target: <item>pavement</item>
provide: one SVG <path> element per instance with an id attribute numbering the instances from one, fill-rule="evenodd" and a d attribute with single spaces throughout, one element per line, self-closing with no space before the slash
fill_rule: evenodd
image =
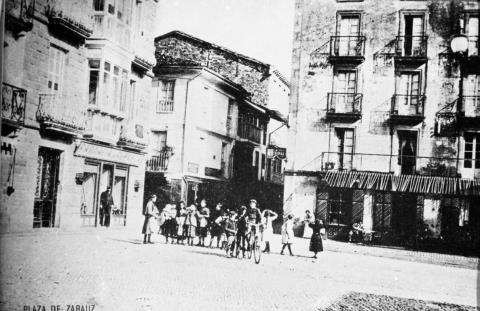
<path id="1" fill-rule="evenodd" d="M 263 255 L 260 264 L 255 264 L 253 260 L 233 258 L 227 259 L 224 252 L 216 249 L 165 244 L 163 236 L 153 235 L 154 245 L 144 245 L 137 231 L 101 228 L 83 232 L 40 231 L 35 234 L 12 234 L 0 236 L 1 249 L 0 274 L 1 281 L 0 310 L 75 310 L 83 311 L 107 310 L 344 310 L 475 310 L 478 305 L 479 272 L 477 258 L 415 252 L 326 241 L 324 250 L 316 261 L 308 251 L 308 240 L 297 238 L 293 246 L 295 256 L 279 255 L 280 237 L 276 236 L 271 246 L 273 254 Z"/>

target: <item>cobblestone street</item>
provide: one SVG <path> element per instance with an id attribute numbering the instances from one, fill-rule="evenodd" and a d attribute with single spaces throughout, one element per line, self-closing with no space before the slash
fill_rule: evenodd
<path id="1" fill-rule="evenodd" d="M 455 260 L 458 267 L 453 267 L 439 256 L 423 256 L 423 262 L 416 262 L 412 252 L 396 251 L 398 259 L 394 259 L 394 250 L 378 250 L 381 255 L 371 254 L 376 249 L 328 241 L 317 262 L 309 258 L 308 241 L 299 238 L 293 246 L 295 257 L 278 255 L 279 241 L 272 244 L 273 254 L 262 256 L 261 264 L 255 265 L 252 259 L 225 259 L 224 252 L 214 249 L 165 244 L 163 237 L 155 236 L 153 245 L 141 245 L 141 236 L 133 232 L 117 230 L 108 231 L 101 230 L 81 233 L 59 233 L 43 232 L 38 235 L 12 236 L 2 236 L 1 273 L 2 284 L 1 310 L 27 310 L 24 306 L 44 305 L 47 311 L 54 305 L 61 305 L 63 310 L 67 310 L 67 305 L 83 305 L 87 311 L 87 305 L 95 305 L 95 310 L 323 310 L 347 295 L 358 292 L 372 294 L 367 297 L 382 295 L 469 306 L 477 306 L 478 261 L 459 257 Z M 442 308 L 423 302 L 421 310 L 454 310 L 458 307 Z"/>

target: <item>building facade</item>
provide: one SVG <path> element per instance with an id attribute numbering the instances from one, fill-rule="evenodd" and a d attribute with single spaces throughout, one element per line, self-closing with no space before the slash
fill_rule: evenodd
<path id="1" fill-rule="evenodd" d="M 239 184 L 265 180 L 268 125 L 271 118 L 280 119 L 278 115 L 266 107 L 268 103 L 270 66 L 251 58 L 178 31 L 174 31 L 155 38 L 157 64 L 154 69 L 155 75 L 153 86 L 154 100 L 156 107 L 151 120 L 151 139 L 149 147 L 150 152 L 146 170 L 146 192 L 163 193 L 162 199 L 166 201 L 176 201 L 183 200 L 190 204 L 204 197 L 211 201 L 232 201 L 232 197 L 239 192 Z M 232 180 L 240 183 L 232 185 Z"/>
<path id="2" fill-rule="evenodd" d="M 151 30 L 155 19 L 156 1 L 88 1 L 8 0 L 6 4 L 6 26 L 4 56 L 5 71 L 2 89 L 2 165 L 1 230 L 5 232 L 26 231 L 43 227 L 69 229 L 99 226 L 100 194 L 110 185 L 114 202 L 111 226 L 137 225 L 141 220 L 146 139 L 140 120 L 147 115 L 150 102 L 151 69 L 153 65 L 153 37 Z"/>
<path id="3" fill-rule="evenodd" d="M 306 209 L 312 210 L 326 223 L 330 238 L 346 239 L 353 223 L 361 223 L 373 242 L 412 246 L 426 244 L 454 249 L 475 250 L 479 243 L 479 188 L 477 156 L 479 82 L 478 33 L 479 5 L 477 1 L 385 1 L 339 0 L 311 1 L 297 0 L 294 38 L 288 155 L 288 170 L 285 182 L 285 210 L 301 217 Z M 468 50 L 460 56 L 449 49 L 451 36 L 464 34 L 468 41 Z"/>

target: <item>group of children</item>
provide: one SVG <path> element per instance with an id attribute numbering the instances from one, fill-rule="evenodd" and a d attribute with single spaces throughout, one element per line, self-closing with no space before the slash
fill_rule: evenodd
<path id="1" fill-rule="evenodd" d="M 250 247 L 250 236 L 258 234 L 265 247 L 262 252 L 270 253 L 270 242 L 273 237 L 273 222 L 278 218 L 278 214 L 273 211 L 266 209 L 261 212 L 255 199 L 251 199 L 248 207 L 242 206 L 237 210 L 224 209 L 221 202 L 211 212 L 205 199 L 201 200 L 199 206 L 193 204 L 187 207 L 183 201 L 176 204 L 167 204 L 161 212 L 155 206 L 156 198 L 154 194 L 148 202 L 144 213 L 145 221 L 142 232 L 144 236 L 144 244 L 151 243 L 151 234 L 156 232 L 165 236 L 166 242 L 181 244 L 194 245 L 194 241 L 198 239 L 197 246 L 204 246 L 226 249 L 228 257 L 233 256 L 236 249 L 236 255 L 245 255 L 246 250 Z M 291 248 L 294 236 L 293 229 L 293 215 L 288 215 L 282 227 L 282 246 L 281 255 L 287 247 L 289 252 L 293 256 Z M 206 237 L 210 236 L 209 245 L 206 245 Z M 305 225 L 312 227 L 313 222 Z M 313 249 L 316 258 L 317 251 Z"/>

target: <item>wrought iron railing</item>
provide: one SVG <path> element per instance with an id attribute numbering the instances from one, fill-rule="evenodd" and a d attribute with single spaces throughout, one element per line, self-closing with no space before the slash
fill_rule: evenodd
<path id="1" fill-rule="evenodd" d="M 72 101 L 72 99 L 56 94 L 39 94 L 39 104 L 36 116 L 39 123 L 48 123 L 54 126 L 59 126 L 63 128 L 79 131 L 84 131 L 86 124 L 86 116 L 85 109 L 82 109 L 82 106 Z"/>
<path id="2" fill-rule="evenodd" d="M 151 156 L 146 162 L 146 169 L 147 171 L 160 172 L 164 172 L 168 170 L 168 164 L 171 153 L 167 151 L 162 151 L 164 152 L 160 152 L 156 155 Z"/>
<path id="3" fill-rule="evenodd" d="M 411 95 L 393 94 L 391 101 L 391 116 L 423 116 L 424 114 L 425 95 Z"/>
<path id="4" fill-rule="evenodd" d="M 136 149 L 142 149 L 146 148 L 147 144 L 146 140 L 144 137 L 144 130 L 143 125 L 137 124 L 134 125 L 129 123 L 127 123 L 123 125 L 122 124 L 121 128 L 118 144 L 124 146 Z"/>
<path id="5" fill-rule="evenodd" d="M 328 93 L 327 102 L 327 113 L 361 114 L 362 108 L 362 102 L 363 94 L 359 93 Z"/>
<path id="6" fill-rule="evenodd" d="M 395 52 L 397 57 L 422 57 L 422 58 L 427 56 L 427 46 L 428 36 L 421 35 L 419 36 L 397 36 L 396 43 L 396 48 Z"/>
<path id="7" fill-rule="evenodd" d="M 331 36 L 330 41 L 330 56 L 339 57 L 363 57 L 365 50 L 365 36 L 360 36 Z"/>
<path id="8" fill-rule="evenodd" d="M 261 142 L 261 128 L 255 125 L 248 123 L 244 121 L 240 121 L 238 127 L 238 135 L 242 138 L 247 139 L 254 142 L 259 143 Z"/>
<path id="9" fill-rule="evenodd" d="M 480 95 L 463 95 L 461 99 L 462 105 L 462 114 L 466 117 L 480 117 Z"/>
<path id="10" fill-rule="evenodd" d="M 356 153 L 322 152 L 321 171 L 336 170 L 350 170 L 361 171 L 380 172 L 398 174 L 412 174 L 430 176 L 439 176 L 456 177 L 459 172 L 458 168 L 467 160 L 463 159 L 458 159 L 454 157 L 428 157 L 399 155 Z"/>
<path id="11" fill-rule="evenodd" d="M 24 124 L 26 107 L 27 91 L 24 89 L 5 83 L 3 83 L 2 88 L 2 119 L 6 120 L 13 123 L 20 124 Z"/>
<path id="12" fill-rule="evenodd" d="M 172 100 L 159 100 L 157 104 L 157 113 L 168 112 L 173 112 L 174 110 L 174 101 Z"/>

